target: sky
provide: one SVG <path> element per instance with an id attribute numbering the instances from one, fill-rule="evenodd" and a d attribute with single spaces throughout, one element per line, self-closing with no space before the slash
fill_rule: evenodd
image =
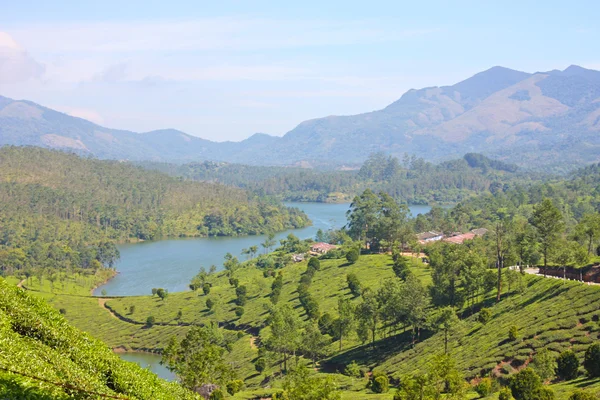
<path id="1" fill-rule="evenodd" d="M 0 0 L 0 96 L 28 100 L 108 127 L 139 132 L 171 128 L 214 141 L 241 140 L 257 132 L 281 136 L 304 120 L 333 115 L 350 115 L 383 108 L 411 88 L 450 85 L 496 65 L 531 72 L 563 69 L 572 64 L 600 70 L 600 23 L 600 1 L 524 1 L 300 1 L 169 1 L 105 0 L 101 2 L 28 0 L 19 2 Z"/>

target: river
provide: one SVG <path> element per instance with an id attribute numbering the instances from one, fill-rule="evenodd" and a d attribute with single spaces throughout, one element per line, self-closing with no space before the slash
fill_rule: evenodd
<path id="1" fill-rule="evenodd" d="M 119 245 L 121 257 L 116 267 L 119 274 L 114 278 L 94 291 L 94 295 L 101 295 L 103 290 L 108 295 L 150 295 L 152 288 L 163 288 L 171 292 L 186 291 L 192 277 L 203 267 L 208 270 L 211 265 L 216 265 L 218 270 L 222 269 L 225 254 L 229 252 L 243 260 L 242 249 L 255 245 L 262 251 L 261 244 L 266 236 L 245 236 L 241 237 L 220 237 L 171 239 Z M 306 228 L 290 230 L 278 233 L 275 238 L 277 241 L 292 233 L 302 239 L 313 238 L 319 229 L 325 230 L 342 227 L 346 222 L 346 212 L 350 204 L 302 203 L 286 203 L 287 206 L 300 208 L 307 214 L 314 224 Z M 410 206 L 411 212 L 414 216 L 429 211 L 430 206 Z"/>
<path id="2" fill-rule="evenodd" d="M 189 282 L 202 265 L 207 269 L 213 264 L 222 269 L 223 256 L 228 252 L 241 258 L 241 249 L 255 245 L 260 246 L 265 236 L 248 236 L 244 237 L 232 237 L 173 239 L 120 245 L 121 258 L 117 266 L 119 274 L 108 283 L 96 289 L 94 294 L 99 295 L 104 289 L 108 295 L 149 295 L 152 287 L 162 287 L 172 292 L 187 290 Z M 346 212 L 350 204 L 302 203 L 287 203 L 288 206 L 301 208 L 314 223 L 310 227 L 282 232 L 276 235 L 277 240 L 286 237 L 290 232 L 302 239 L 313 238 L 319 229 L 325 230 L 342 227 L 346 222 Z M 165 367 L 160 365 L 161 355 L 131 352 L 119 354 L 122 359 L 137 363 L 141 366 L 149 369 L 165 380 L 176 380 L 175 375 Z M 430 206 L 410 206 L 411 212 L 414 215 L 429 212 Z"/>

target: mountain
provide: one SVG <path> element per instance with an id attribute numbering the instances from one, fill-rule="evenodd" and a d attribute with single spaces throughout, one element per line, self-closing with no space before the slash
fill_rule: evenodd
<path id="1" fill-rule="evenodd" d="M 600 160 L 600 72 L 576 66 L 546 72 L 528 73 L 497 66 L 484 71 L 454 85 L 410 90 L 384 109 L 357 115 L 327 117 L 304 121 L 281 138 L 258 133 L 241 142 L 212 142 L 172 129 L 140 133 L 105 128 L 82 119 L 69 116 L 28 101 L 17 101 L 0 97 L 0 144 L 33 145 L 65 149 L 102 158 L 185 162 L 211 160 L 252 164 L 316 166 L 321 165 L 355 165 L 365 160 L 370 153 L 381 151 L 397 156 L 409 153 L 434 161 L 459 157 L 469 152 L 482 153 L 522 165 L 541 167 L 584 164 Z"/>

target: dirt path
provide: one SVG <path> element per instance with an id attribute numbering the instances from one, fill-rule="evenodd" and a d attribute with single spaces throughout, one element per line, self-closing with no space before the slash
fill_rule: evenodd
<path id="1" fill-rule="evenodd" d="M 98 298 L 98 303 L 100 307 L 104 309 L 114 318 L 120 320 L 107 306 L 106 308 L 106 302 L 111 299 L 103 298 Z"/>
<path id="2" fill-rule="evenodd" d="M 20 281 L 17 285 L 17 287 L 22 288 L 24 283 L 26 282 L 26 279 L 24 279 Z"/>
<path id="3" fill-rule="evenodd" d="M 257 349 L 257 347 L 256 343 L 259 338 L 255 336 L 251 336 L 250 339 L 250 347 L 253 349 Z"/>

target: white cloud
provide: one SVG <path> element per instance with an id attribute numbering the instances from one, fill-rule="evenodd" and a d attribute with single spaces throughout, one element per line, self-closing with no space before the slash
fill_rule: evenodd
<path id="1" fill-rule="evenodd" d="M 35 60 L 22 48 L 18 44 L 11 36 L 4 32 L 0 32 L 0 84 L 6 84 L 22 82 L 32 79 L 41 77 L 45 70 L 44 66 Z"/>

